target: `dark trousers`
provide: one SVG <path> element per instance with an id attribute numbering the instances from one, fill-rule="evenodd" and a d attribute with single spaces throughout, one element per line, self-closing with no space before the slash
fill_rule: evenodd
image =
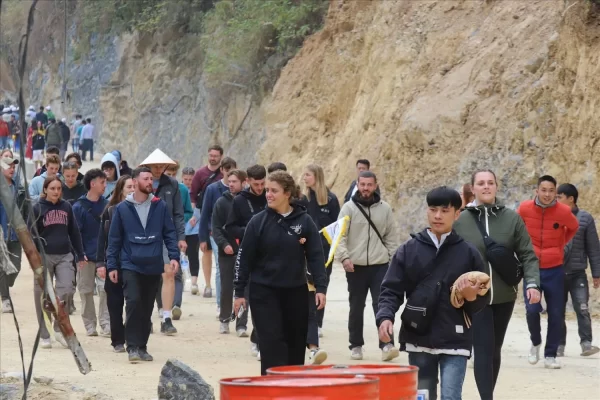
<path id="1" fill-rule="evenodd" d="M 199 253 L 199 237 L 197 233 L 193 235 L 186 235 L 186 241 L 187 245 L 186 254 L 188 258 L 189 264 L 190 273 L 192 277 L 198 277 L 199 275 L 200 264 Z"/>
<path id="2" fill-rule="evenodd" d="M 160 284 L 161 275 L 144 275 L 134 271 L 126 270 L 122 270 L 123 288 L 126 305 L 126 311 L 125 334 L 128 350 L 137 348 L 146 349 L 151 327 L 151 317 L 154 300 Z"/>
<path id="3" fill-rule="evenodd" d="M 221 322 L 229 322 L 231 318 L 233 306 L 233 291 L 234 269 L 236 258 L 234 255 L 224 255 L 218 254 L 221 279 L 220 304 L 221 304 L 219 318 Z M 247 303 L 246 311 L 244 312 L 240 318 L 236 318 L 236 330 L 241 328 L 246 329 L 247 325 L 249 310 L 248 291 L 250 286 L 246 286 L 245 296 Z"/>
<path id="4" fill-rule="evenodd" d="M 318 312 L 316 304 L 316 291 L 308 291 L 308 320 L 307 341 L 306 345 L 314 345 L 319 346 L 318 325 Z"/>
<path id="5" fill-rule="evenodd" d="M 20 243 L 17 239 L 17 241 L 10 241 L 6 242 L 7 249 L 9 253 L 9 257 L 11 261 L 18 271 L 17 273 L 7 275 L 0 267 L 0 295 L 2 300 L 8 299 L 9 295 L 9 288 L 13 287 L 16 279 L 21 269 L 22 248 Z"/>
<path id="6" fill-rule="evenodd" d="M 125 329 L 123 321 L 123 310 L 125 302 L 123 289 L 122 274 L 119 270 L 118 281 L 115 285 L 107 275 L 104 287 L 107 299 L 107 306 L 109 314 L 111 331 L 111 344 L 113 347 L 117 345 L 125 345 Z"/>
<path id="7" fill-rule="evenodd" d="M 565 278 L 564 269 L 562 266 L 551 268 L 540 268 L 540 288 L 546 301 L 548 320 L 548 328 L 544 353 L 544 357 L 556 357 L 557 350 L 563 333 L 564 317 L 564 282 Z M 536 346 L 541 344 L 542 340 L 541 333 L 541 317 L 542 307 L 540 303 L 530 305 L 527 299 L 525 285 L 524 287 L 524 294 L 526 309 L 526 318 L 532 344 Z"/>
<path id="8" fill-rule="evenodd" d="M 182 307 L 182 299 L 184 286 L 183 277 L 183 273 L 181 268 L 179 268 L 175 275 L 175 291 L 173 303 L 173 306 Z M 156 294 L 156 304 L 159 309 L 162 309 L 162 275 L 159 284 L 159 288 Z"/>
<path id="9" fill-rule="evenodd" d="M 308 322 L 308 309 L 306 302 L 308 289 L 306 285 L 295 288 L 275 288 L 250 282 L 250 288 L 249 292 L 255 326 L 259 336 L 259 344 L 261 351 L 261 375 L 266 375 L 267 369 L 278 366 L 299 365 L 304 365 Z"/>
<path id="10" fill-rule="evenodd" d="M 429 400 L 437 400 L 438 370 L 441 381 L 440 390 L 442 400 L 460 400 L 462 397 L 462 389 L 466 373 L 467 361 L 467 357 L 459 355 L 433 354 L 422 352 L 409 352 L 409 365 L 419 367 L 418 376 L 418 390 L 429 390 Z"/>
<path id="11" fill-rule="evenodd" d="M 498 377 L 501 364 L 501 352 L 506 332 L 514 309 L 515 301 L 507 303 L 488 305 L 482 310 L 473 316 L 474 374 L 480 397 L 483 400 L 493 400 L 493 393 Z"/>
<path id="12" fill-rule="evenodd" d="M 86 155 L 89 150 L 90 153 L 90 161 L 93 161 L 93 148 L 94 142 L 93 144 L 93 139 L 83 139 L 83 142 L 81 146 L 82 160 L 86 162 Z"/>
<path id="13" fill-rule="evenodd" d="M 363 334 L 364 322 L 364 311 L 366 304 L 366 300 L 369 290 L 371 293 L 373 311 L 376 316 L 378 309 L 378 303 L 381 285 L 388 268 L 388 264 L 381 265 L 365 266 L 354 266 L 354 272 L 346 272 L 348 287 L 350 307 L 348 325 L 349 333 L 350 349 L 364 345 L 364 338 Z M 387 344 L 380 341 L 378 346 L 382 348 Z M 394 343 L 393 337 L 390 343 Z"/>
<path id="14" fill-rule="evenodd" d="M 565 275 L 564 296 L 564 301 L 563 314 L 564 314 L 569 293 L 570 293 L 578 324 L 578 332 L 580 339 L 580 343 L 588 342 L 592 343 L 592 329 L 591 318 L 588 307 L 589 293 L 588 279 L 585 271 L 579 271 Z M 563 319 L 563 329 L 560 344 L 566 346 L 567 329 L 566 324 Z"/>
<path id="15" fill-rule="evenodd" d="M 323 324 L 324 316 L 325 312 L 325 308 L 324 308 L 320 310 L 317 310 L 317 317 L 318 327 L 322 328 Z M 326 268 L 327 278 L 327 286 L 329 285 L 332 272 L 333 268 L 333 265 L 328 265 L 330 266 Z M 328 252 L 324 254 L 327 256 Z"/>

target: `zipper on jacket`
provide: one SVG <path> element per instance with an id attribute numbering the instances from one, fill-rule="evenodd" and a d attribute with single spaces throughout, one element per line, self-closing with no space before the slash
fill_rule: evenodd
<path id="1" fill-rule="evenodd" d="M 370 241 L 371 229 L 371 225 L 367 220 L 368 226 L 368 232 L 367 251 L 367 266 L 370 266 L 369 259 L 369 253 Z M 370 205 L 367 209 L 368 211 L 369 219 L 371 219 Z M 359 207 L 362 205 L 358 205 Z"/>
<path id="2" fill-rule="evenodd" d="M 540 244 L 540 249 L 539 264 L 540 269 L 542 264 L 543 242 L 544 224 L 545 208 L 542 208 L 542 216 L 541 225 Z"/>
<path id="3" fill-rule="evenodd" d="M 491 305 L 493 302 L 494 292 L 493 287 L 493 270 L 490 262 L 488 260 L 488 264 L 490 271 L 490 300 L 489 304 Z M 485 219 L 486 233 L 490 236 L 489 222 L 488 215 L 488 208 L 484 206 L 485 210 Z"/>

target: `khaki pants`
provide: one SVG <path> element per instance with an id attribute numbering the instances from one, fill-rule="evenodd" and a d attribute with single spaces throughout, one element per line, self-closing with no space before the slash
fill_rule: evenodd
<path id="1" fill-rule="evenodd" d="M 51 279 L 55 280 L 55 290 L 58 298 L 66 303 L 68 310 L 69 295 L 75 292 L 73 284 L 75 272 L 73 268 L 73 255 L 69 253 L 64 255 L 46 255 L 47 266 L 49 273 Z M 41 329 L 40 338 L 45 339 L 51 338 L 46 326 L 42 312 L 41 298 L 43 291 L 34 279 L 34 296 L 35 306 L 38 322 Z M 60 331 L 56 320 L 54 323 L 54 332 Z"/>
<path id="2" fill-rule="evenodd" d="M 87 334 L 90 334 L 96 331 L 97 321 L 94 300 L 94 285 L 96 285 L 99 299 L 98 317 L 100 326 L 105 332 L 110 332 L 110 319 L 107 304 L 106 294 L 104 289 L 105 281 L 96 276 L 96 263 L 92 262 L 88 262 L 86 266 L 82 269 L 78 270 L 78 278 L 77 283 L 82 304 L 81 311 L 82 318 Z"/>

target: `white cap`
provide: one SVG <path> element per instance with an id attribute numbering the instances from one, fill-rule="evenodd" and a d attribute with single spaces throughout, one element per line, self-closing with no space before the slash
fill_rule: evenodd
<path id="1" fill-rule="evenodd" d="M 5 107 L 2 111 L 4 113 L 8 113 L 12 110 L 8 107 Z"/>
<path id="2" fill-rule="evenodd" d="M 64 123 L 66 123 L 67 119 L 66 121 L 66 118 L 62 118 L 61 121 Z"/>
<path id="3" fill-rule="evenodd" d="M 176 163 L 171 159 L 163 152 L 159 149 L 157 149 L 151 153 L 144 161 L 139 164 L 141 165 L 164 164 L 176 165 Z"/>
<path id="4" fill-rule="evenodd" d="M 29 106 L 29 110 L 31 111 L 35 111 L 35 110 L 34 106 Z"/>
<path id="5" fill-rule="evenodd" d="M 17 111 L 17 108 L 15 106 L 11 106 L 10 109 L 12 112 Z"/>
<path id="6" fill-rule="evenodd" d="M 46 110 L 51 110 L 51 108 L 48 104 L 48 106 L 46 106 Z"/>

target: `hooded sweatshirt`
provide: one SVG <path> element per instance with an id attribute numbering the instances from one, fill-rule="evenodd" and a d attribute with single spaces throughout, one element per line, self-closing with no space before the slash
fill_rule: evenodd
<path id="1" fill-rule="evenodd" d="M 243 297 L 248 281 L 266 286 L 278 288 L 296 288 L 307 284 L 307 270 L 312 275 L 317 293 L 326 293 L 327 285 L 327 279 L 320 235 L 312 219 L 301 206 L 293 205 L 291 214 L 284 216 L 269 208 L 256 215 L 247 225 L 243 241 L 238 252 L 235 267 L 234 289 L 236 297 Z M 301 238 L 307 239 L 304 244 L 299 243 Z M 234 201 L 241 198 L 237 196 Z"/>
<path id="2" fill-rule="evenodd" d="M 344 204 L 339 215 L 339 220 L 346 216 L 350 216 L 350 224 L 346 234 L 342 236 L 336 251 L 335 258 L 339 263 L 349 258 L 354 265 L 363 266 L 381 265 L 389 263 L 398 246 L 392 210 L 388 203 L 381 200 L 379 194 L 375 192 L 371 200 L 364 200 L 357 191 L 350 201 Z M 382 237 L 382 241 L 358 207 L 362 208 L 369 217 Z"/>
<path id="3" fill-rule="evenodd" d="M 67 187 L 65 183 L 63 183 L 62 188 L 62 195 L 63 199 L 67 201 L 73 205 L 80 197 L 84 196 L 87 192 L 83 183 L 77 180 L 76 183 L 72 188 Z"/>
<path id="4" fill-rule="evenodd" d="M 214 206 L 212 213 L 212 234 L 214 239 L 217 244 L 220 256 L 228 256 L 232 257 L 234 256 L 225 254 L 223 250 L 226 246 L 231 245 L 235 252 L 238 247 L 238 245 L 235 240 L 231 238 L 225 228 L 225 224 L 232 207 L 234 196 L 231 192 L 227 191 L 223 193 L 222 198 L 219 198 Z"/>
<path id="5" fill-rule="evenodd" d="M 47 172 L 43 172 L 41 175 L 36 177 L 32 179 L 29 185 L 29 194 L 32 200 L 36 200 L 40 198 L 40 194 L 43 192 L 43 188 L 44 182 L 47 176 Z"/>
<path id="6" fill-rule="evenodd" d="M 247 224 L 249 223 L 253 216 L 265 209 L 267 204 L 265 191 L 259 195 L 255 195 L 249 188 L 242 191 L 234 198 L 231 210 L 226 223 L 225 228 L 233 240 L 237 240 L 240 244 L 242 242 Z"/>
<path id="7" fill-rule="evenodd" d="M 35 241 L 38 248 L 43 248 L 47 254 L 61 255 L 70 254 L 73 248 L 78 260 L 84 260 L 84 253 L 80 233 L 70 204 L 64 200 L 60 200 L 55 204 L 49 201 L 44 198 L 40 198 L 38 202 L 33 204 L 33 220 L 28 221 L 29 229 L 32 230 L 34 226 L 37 228 L 38 236 Z"/>
<path id="8" fill-rule="evenodd" d="M 101 169 L 105 168 L 105 165 L 115 167 L 115 179 L 112 181 L 106 180 L 106 186 L 104 194 L 104 198 L 109 199 L 116 186 L 117 182 L 120 177 L 119 163 L 117 159 L 114 154 L 110 153 L 106 153 L 101 160 Z"/>
<path id="9" fill-rule="evenodd" d="M 212 183 L 205 189 L 201 211 L 201 215 L 199 223 L 199 239 L 201 243 L 209 241 L 210 234 L 211 228 L 212 230 L 211 224 L 213 209 L 217 201 L 222 196 L 224 192 L 228 191 L 228 186 L 224 184 L 222 180 Z"/>
<path id="10" fill-rule="evenodd" d="M 73 211 L 81 234 L 84 250 L 89 261 L 96 262 L 97 261 L 97 250 L 98 236 L 100 229 L 101 216 L 108 203 L 107 199 L 100 197 L 98 201 L 92 201 L 87 198 L 86 195 L 84 195 L 78 199 L 73 206 Z"/>
<path id="11" fill-rule="evenodd" d="M 106 259 L 108 270 L 124 269 L 147 275 L 159 275 L 164 272 L 163 251 L 163 243 L 167 249 L 169 259 L 179 261 L 178 236 L 172 218 L 165 202 L 152 194 L 142 203 L 136 202 L 133 192 L 127 196 L 125 200 L 116 206 L 111 220 L 108 238 L 108 245 Z"/>

